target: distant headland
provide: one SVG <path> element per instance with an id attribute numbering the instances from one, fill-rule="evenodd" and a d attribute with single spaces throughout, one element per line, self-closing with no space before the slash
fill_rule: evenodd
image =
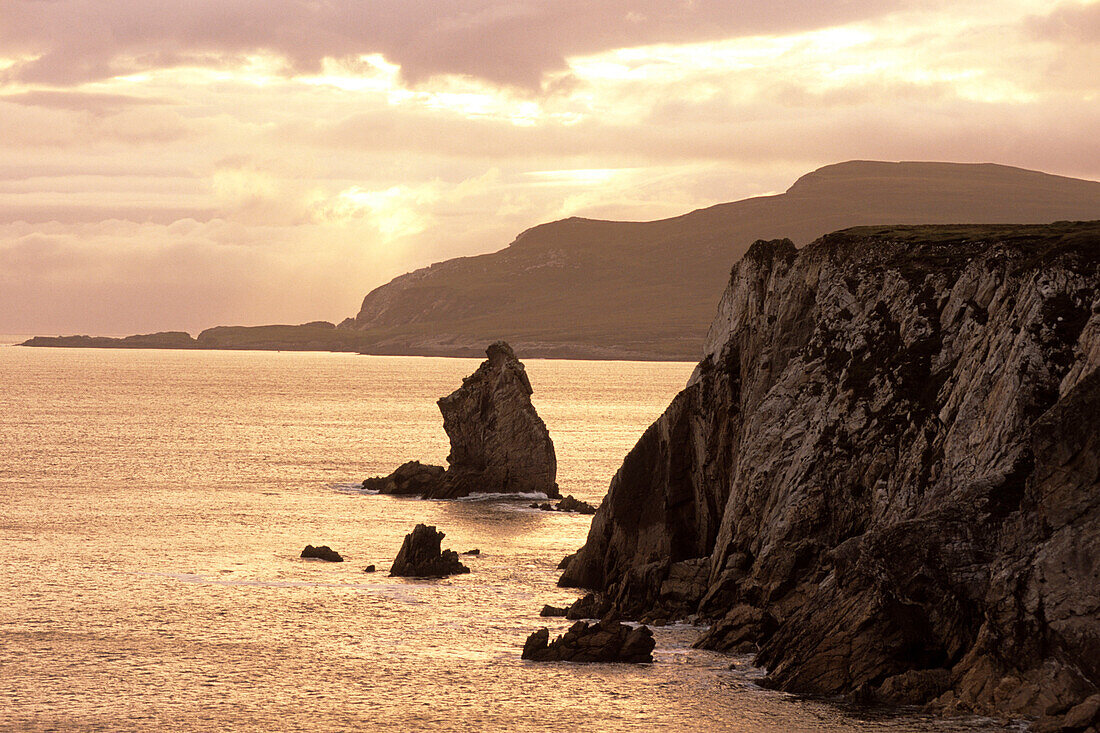
<path id="1" fill-rule="evenodd" d="M 357 315 L 337 324 L 319 320 L 298 325 L 220 326 L 202 331 L 197 337 L 175 331 L 116 338 L 85 336 L 34 337 L 24 345 L 63 347 L 334 351 L 375 354 L 480 357 L 485 343 L 504 337 L 525 357 L 696 361 L 701 353 L 708 328 L 732 267 L 755 239 L 788 238 L 800 247 L 827 233 L 855 226 L 891 224 L 1020 224 L 1100 219 L 1100 183 L 994 164 L 852 161 L 824 167 L 801 177 L 785 193 L 712 206 L 669 219 L 647 222 L 619 222 L 572 218 L 532 227 L 496 253 L 446 260 L 401 276 L 367 294 Z"/>

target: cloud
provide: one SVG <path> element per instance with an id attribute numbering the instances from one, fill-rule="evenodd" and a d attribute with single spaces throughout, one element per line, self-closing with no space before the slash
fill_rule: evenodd
<path id="1" fill-rule="evenodd" d="M 609 0 L 403 0 L 163 0 L 0 0 L 0 330 L 112 333 L 342 317 L 353 312 L 366 291 L 395 275 L 439 260 L 497 250 L 528 226 L 569 215 L 647 220 L 786 188 L 803 172 L 847 159 L 988 161 L 1100 179 L 1096 25 L 1099 3 L 1046 6 L 1034 0 L 899 0 L 888 2 Z"/>
<path id="2" fill-rule="evenodd" d="M 107 103 L 93 95 L 72 94 L 64 98 L 49 98 L 53 104 L 29 103 L 25 95 L 0 95 L 0 139 L 5 147 L 83 148 L 100 143 L 124 143 L 128 145 L 163 145 L 191 138 L 201 133 L 203 124 L 187 118 L 171 108 L 162 106 Z M 35 91 L 29 99 L 34 100 L 39 96 Z M 85 101 L 80 96 L 89 96 Z"/>
<path id="3" fill-rule="evenodd" d="M 320 317 L 343 318 L 362 295 L 362 283 L 399 274 L 407 262 L 385 250 L 370 248 L 371 227 L 367 224 L 350 231 L 323 227 L 277 227 L 245 226 L 217 219 L 206 222 L 183 220 L 167 225 L 112 220 L 85 224 L 0 224 L 0 309 L 6 329 L 64 332 L 118 333 L 170 329 L 197 330 L 219 323 L 293 322 L 302 311 Z M 349 279 L 332 279 L 338 271 Z M 309 258 L 300 257 L 303 249 L 311 251 Z"/>
<path id="4" fill-rule="evenodd" d="M 724 0 L 554 0 L 339 0 L 321 3 L 299 0 L 169 0 L 153 3 L 142 0 L 0 0 L 0 43 L 16 60 L 2 75 L 10 81 L 65 86 L 171 66 L 216 66 L 239 63 L 253 54 L 273 54 L 285 60 L 288 73 L 306 74 L 320 71 L 324 59 L 379 53 L 400 66 L 405 79 L 413 84 L 440 74 L 470 75 L 496 83 L 538 89 L 546 73 L 566 68 L 566 58 L 618 48 L 658 43 L 684 43 L 747 35 L 788 33 L 875 18 L 889 12 L 931 5 L 927 0 L 852 0 L 842 3 L 824 3 L 817 0 L 751 0 L 734 4 Z"/>
<path id="5" fill-rule="evenodd" d="M 1035 38 L 1052 41 L 1088 44 L 1100 43 L 1100 3 L 1094 2 L 1083 4 L 1077 3 L 1061 4 L 1045 15 L 1033 15 L 1028 19 L 1027 26 Z"/>
<path id="6" fill-rule="evenodd" d="M 35 90 L 30 91 L 0 95 L 0 101 L 9 102 L 21 105 L 76 111 L 86 111 L 96 114 L 114 114 L 133 106 L 159 105 L 174 104 L 171 100 L 160 98 L 144 97 L 135 95 L 51 90 Z"/>

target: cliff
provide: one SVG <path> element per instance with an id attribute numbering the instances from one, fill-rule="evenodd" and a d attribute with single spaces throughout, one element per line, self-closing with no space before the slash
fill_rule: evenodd
<path id="1" fill-rule="evenodd" d="M 1037 717 L 1048 713 L 1050 726 L 1100 685 L 1100 355 L 1100 222 L 1029 226 L 863 228 L 831 233 L 799 251 L 790 241 L 758 241 L 734 268 L 705 344 L 705 355 L 687 386 L 626 457 L 595 517 L 585 546 L 568 562 L 560 584 L 596 589 L 611 616 L 654 618 L 698 615 L 714 624 L 698 643 L 719 650 L 754 650 L 771 683 L 784 689 Z"/>
<path id="2" fill-rule="evenodd" d="M 503 337 L 528 356 L 553 357 L 697 360 L 731 263 L 741 257 L 754 239 L 786 237 L 800 246 L 839 228 L 875 224 L 1044 223 L 1059 220 L 1100 218 L 1100 184 L 992 164 L 851 161 L 822 168 L 800 178 L 785 193 L 722 204 L 668 219 L 648 222 L 619 222 L 572 218 L 537 226 L 520 234 L 510 246 L 494 253 L 445 261 L 401 276 L 367 294 L 356 317 L 343 321 L 341 329 L 360 335 L 365 352 L 476 356 L 484 342 Z"/>

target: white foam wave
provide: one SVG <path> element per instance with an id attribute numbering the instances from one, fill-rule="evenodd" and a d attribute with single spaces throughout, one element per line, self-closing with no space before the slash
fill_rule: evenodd
<path id="1" fill-rule="evenodd" d="M 325 484 L 326 487 L 334 491 L 342 493 L 349 493 L 371 495 L 376 495 L 380 493 L 376 490 L 370 490 L 364 489 L 361 483 L 353 482 L 334 482 Z"/>
<path id="2" fill-rule="evenodd" d="M 447 501 L 476 502 L 538 501 L 542 502 L 550 500 L 549 496 L 542 492 L 486 492 L 484 493 L 475 493 L 464 497 L 460 497 Z M 362 487 L 361 483 L 349 482 L 331 482 L 324 484 L 327 489 L 342 493 L 372 495 L 378 495 L 382 492 L 375 490 L 369 490 Z"/>
<path id="3" fill-rule="evenodd" d="M 542 492 L 513 492 L 509 493 L 477 493 L 455 499 L 455 501 L 462 501 L 466 502 L 477 501 L 506 501 L 513 500 L 536 501 L 545 501 L 549 499 L 548 495 Z"/>

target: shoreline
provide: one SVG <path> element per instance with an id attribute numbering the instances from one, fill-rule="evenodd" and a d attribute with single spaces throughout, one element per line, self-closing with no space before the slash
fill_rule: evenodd
<path id="1" fill-rule="evenodd" d="M 396 348 L 363 348 L 359 347 L 335 348 L 313 343 L 261 343 L 224 345 L 204 344 L 194 338 L 190 343 L 174 337 L 171 341 L 162 341 L 159 333 L 124 337 L 60 336 L 53 337 L 35 336 L 22 341 L 3 345 L 39 348 L 101 349 L 122 350 L 235 351 L 287 351 L 321 353 L 347 353 L 369 356 L 393 356 L 459 358 L 482 359 L 483 346 L 466 345 Z M 517 349 L 525 358 L 585 361 L 697 363 L 700 357 L 683 354 L 667 355 L 634 350 L 573 344 L 569 345 L 529 344 L 517 340 Z"/>

